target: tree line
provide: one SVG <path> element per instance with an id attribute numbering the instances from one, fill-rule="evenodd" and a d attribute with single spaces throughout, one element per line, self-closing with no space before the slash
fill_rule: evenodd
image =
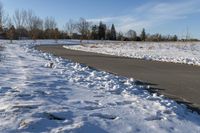
<path id="1" fill-rule="evenodd" d="M 94 24 L 90 22 L 83 18 L 81 18 L 77 21 L 71 20 L 71 19 L 67 22 L 62 30 L 59 29 L 56 20 L 52 17 L 47 17 L 43 19 L 39 17 L 31 10 L 15 10 L 15 11 L 12 17 L 10 17 L 6 13 L 4 9 L 2 4 L 0 4 L 0 38 L 9 39 L 12 41 L 14 39 L 34 39 L 32 40 L 41 39 L 79 39 L 84 40 L 82 39 L 99 40 L 108 40 L 131 41 L 178 41 L 178 39 L 177 35 L 172 35 L 164 36 L 160 34 L 156 34 L 152 35 L 150 34 L 146 34 L 145 28 L 141 30 L 143 31 L 139 34 L 138 34 L 133 30 L 129 30 L 127 33 L 117 32 L 114 23 L 110 26 L 109 26 L 102 22 L 99 22 L 99 24 Z"/>

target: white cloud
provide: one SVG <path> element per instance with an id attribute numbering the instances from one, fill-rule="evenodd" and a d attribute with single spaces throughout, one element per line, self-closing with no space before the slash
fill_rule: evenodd
<path id="1" fill-rule="evenodd" d="M 137 13 L 145 13 L 147 16 L 148 17 L 156 19 L 165 20 L 179 19 L 183 19 L 187 18 L 187 16 L 193 13 L 195 13 L 199 12 L 199 7 L 200 1 L 193 0 L 187 1 L 182 0 L 181 2 L 176 2 L 166 3 L 168 2 L 157 3 L 147 4 L 149 5 L 145 6 L 147 8 L 140 8 L 139 12 Z"/>
<path id="2" fill-rule="evenodd" d="M 190 15 L 194 13 L 199 13 L 200 11 L 200 1 L 198 0 L 178 0 L 175 2 L 150 2 L 138 7 L 131 11 L 128 15 L 120 16 L 116 16 L 88 19 L 88 20 L 93 22 L 95 23 L 99 23 L 99 21 L 102 21 L 109 24 L 114 23 L 119 31 L 125 32 L 129 30 L 129 29 L 133 29 L 137 31 L 139 31 L 143 28 L 152 28 L 157 25 L 158 25 L 175 20 L 185 19 Z"/>

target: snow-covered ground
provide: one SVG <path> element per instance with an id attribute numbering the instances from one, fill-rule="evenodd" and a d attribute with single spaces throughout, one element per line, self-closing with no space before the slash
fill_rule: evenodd
<path id="1" fill-rule="evenodd" d="M 117 43 L 111 42 L 97 42 L 97 43 L 86 45 L 80 45 L 64 46 L 64 48 L 83 51 L 100 53 L 105 54 L 120 56 L 150 60 L 160 61 L 169 62 L 180 63 L 196 65 L 200 65 L 200 42 L 175 42 L 177 43 L 171 42 L 156 43 L 148 42 L 115 42 Z"/>
<path id="2" fill-rule="evenodd" d="M 20 132 L 47 132 L 94 133 L 126 133 L 145 132 L 152 133 L 161 132 L 163 133 L 168 132 L 187 133 L 189 132 L 200 133 L 200 117 L 197 113 L 193 113 L 184 106 L 178 104 L 172 100 L 163 98 L 163 96 L 151 95 L 145 90 L 143 86 L 139 86 L 135 85 L 134 79 L 129 79 L 124 77 L 120 77 L 101 71 L 97 71 L 65 59 L 55 57 L 49 54 L 36 51 L 31 47 L 35 45 L 30 41 L 17 41 L 13 44 L 10 44 L 5 41 L 0 42 L 5 47 L 4 52 L 0 51 L 3 56 L 0 66 L 0 132 L 5 133 L 9 132 L 13 133 Z M 45 41 L 38 41 L 37 45 L 44 43 Z M 53 44 L 53 41 L 46 41 L 49 44 Z"/>

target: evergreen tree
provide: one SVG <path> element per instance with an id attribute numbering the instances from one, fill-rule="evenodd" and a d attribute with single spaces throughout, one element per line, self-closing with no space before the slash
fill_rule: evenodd
<path id="1" fill-rule="evenodd" d="M 174 41 L 178 41 L 178 39 L 177 35 L 174 35 L 172 39 Z"/>
<path id="2" fill-rule="evenodd" d="M 144 41 L 146 40 L 146 33 L 144 27 L 141 33 L 141 40 Z"/>
<path id="3" fill-rule="evenodd" d="M 116 32 L 114 24 L 112 24 L 111 31 L 111 40 L 116 40 Z"/>
<path id="4" fill-rule="evenodd" d="M 111 30 L 109 29 L 107 29 L 106 34 L 106 40 L 111 40 L 112 36 L 111 38 Z"/>
<path id="5" fill-rule="evenodd" d="M 91 39 L 97 40 L 99 38 L 98 33 L 98 27 L 99 26 L 96 25 L 92 26 L 92 28 Z"/>
<path id="6" fill-rule="evenodd" d="M 104 24 L 101 22 L 100 22 L 98 30 L 98 35 L 100 40 L 105 40 L 106 34 L 106 24 Z"/>

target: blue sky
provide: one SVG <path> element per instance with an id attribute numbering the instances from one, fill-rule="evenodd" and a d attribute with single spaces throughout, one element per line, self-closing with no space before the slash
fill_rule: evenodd
<path id="1" fill-rule="evenodd" d="M 60 28 L 70 19 L 78 20 L 81 17 L 85 18 L 89 21 L 92 21 L 93 23 L 97 23 L 101 20 L 104 22 L 109 24 L 114 23 L 118 31 L 126 32 L 129 28 L 140 32 L 143 27 L 145 28 L 147 32 L 152 33 L 173 34 L 177 34 L 181 37 L 185 36 L 188 28 L 191 37 L 195 37 L 200 39 L 200 0 L 1 0 L 3 4 L 6 11 L 12 16 L 13 12 L 17 9 L 31 9 L 39 16 L 45 18 L 46 16 L 50 16 L 54 17 L 57 21 Z"/>

